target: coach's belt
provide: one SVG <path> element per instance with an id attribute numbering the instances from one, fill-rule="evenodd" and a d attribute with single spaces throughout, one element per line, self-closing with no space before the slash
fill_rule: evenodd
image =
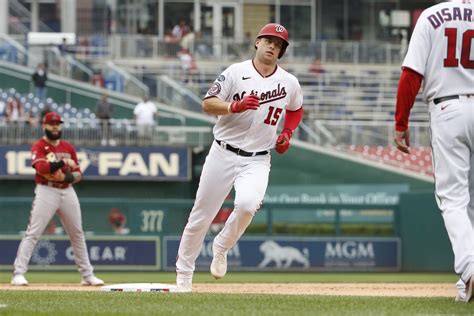
<path id="1" fill-rule="evenodd" d="M 433 101 L 435 105 L 436 105 L 442 102 L 455 99 L 460 99 L 460 96 L 458 95 L 451 95 L 453 96 L 448 96 L 434 99 Z M 471 97 L 474 97 L 474 94 L 468 94 L 464 95 L 461 96 Z"/>
<path id="2" fill-rule="evenodd" d="M 266 155 L 270 153 L 270 151 L 269 150 L 256 152 L 248 152 L 238 148 L 236 148 L 225 143 L 225 142 L 218 140 L 216 140 L 217 144 L 223 148 L 232 152 L 236 153 L 236 154 L 241 156 L 250 157 L 262 155 Z"/>

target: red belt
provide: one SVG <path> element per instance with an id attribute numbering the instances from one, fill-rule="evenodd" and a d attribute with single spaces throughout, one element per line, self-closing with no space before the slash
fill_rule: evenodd
<path id="1" fill-rule="evenodd" d="M 38 184 L 56 188 L 63 189 L 67 188 L 69 185 L 70 184 L 59 182 L 55 182 L 50 181 L 46 182 L 42 182 Z"/>

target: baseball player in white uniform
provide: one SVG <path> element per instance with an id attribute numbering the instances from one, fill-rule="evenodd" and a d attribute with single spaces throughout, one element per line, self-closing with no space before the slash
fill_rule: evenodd
<path id="1" fill-rule="evenodd" d="M 103 285 L 104 282 L 93 275 L 93 268 L 90 263 L 82 227 L 81 213 L 79 201 L 72 184 L 79 182 L 82 177 L 74 147 L 69 143 L 61 139 L 61 126 L 62 120 L 59 114 L 55 112 L 48 112 L 43 119 L 43 128 L 45 135 L 32 145 L 32 165 L 36 170 L 35 183 L 36 181 L 35 197 L 32 204 L 32 208 L 26 232 L 19 246 L 14 264 L 14 270 L 11 285 L 27 285 L 28 283 L 24 275 L 27 271 L 29 262 L 35 246 L 55 213 L 59 215 L 64 227 L 70 238 L 76 264 L 82 276 L 81 285 Z"/>
<path id="2" fill-rule="evenodd" d="M 278 66 L 276 61 L 283 56 L 288 45 L 288 32 L 281 24 L 269 23 L 261 29 L 255 41 L 256 54 L 254 59 L 231 65 L 219 75 L 207 93 L 202 104 L 205 112 L 219 116 L 213 130 L 215 139 L 204 164 L 194 205 L 181 238 L 176 265 L 178 291 L 185 292 L 192 292 L 192 278 L 195 267 L 195 262 L 201 250 L 206 233 L 233 186 L 235 190 L 234 209 L 221 231 L 215 238 L 213 244 L 213 258 L 210 269 L 214 278 L 222 278 L 227 272 L 227 254 L 244 232 L 262 203 L 268 183 L 272 148 L 282 155 L 288 148 L 293 131 L 297 128 L 302 117 L 302 91 L 297 78 Z M 277 126 L 282 116 L 285 116 L 282 133 L 277 137 Z"/>
<path id="3" fill-rule="evenodd" d="M 429 108 L 431 133 L 431 141 L 435 182 L 435 194 L 452 246 L 455 258 L 454 269 L 461 279 L 457 282 L 458 294 L 455 300 L 469 302 L 472 298 L 474 266 L 474 162 L 472 153 L 474 149 L 474 7 L 472 0 L 455 0 L 434 5 L 423 12 L 417 21 L 402 68 L 402 72 L 399 83 L 395 117 L 395 143 L 402 152 L 409 153 L 410 137 L 408 126 L 409 113 L 423 80 L 423 97 Z"/>

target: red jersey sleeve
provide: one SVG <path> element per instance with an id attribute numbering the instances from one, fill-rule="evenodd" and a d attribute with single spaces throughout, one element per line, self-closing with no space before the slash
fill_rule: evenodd
<path id="1" fill-rule="evenodd" d="M 46 158 L 46 153 L 43 146 L 39 140 L 38 142 L 34 143 L 31 150 L 31 158 L 32 162 L 31 163 L 32 167 L 36 168 L 35 164 L 36 165 L 39 162 L 43 162 L 47 163 L 48 162 Z"/>
<path id="2" fill-rule="evenodd" d="M 72 145 L 68 142 L 64 141 L 64 144 L 67 149 L 67 150 L 71 156 L 71 159 L 75 162 L 78 167 L 75 168 L 71 171 L 76 172 L 80 172 L 82 175 L 82 173 L 79 167 L 79 164 L 76 151 Z"/>
<path id="3" fill-rule="evenodd" d="M 396 103 L 395 120 L 395 129 L 398 131 L 404 131 L 408 129 L 409 116 L 410 112 L 420 88 L 423 76 L 410 68 L 404 67 L 401 74 L 398 87 Z"/>
<path id="4" fill-rule="evenodd" d="M 289 129 L 293 131 L 297 128 L 302 119 L 303 115 L 303 107 L 301 106 L 298 110 L 294 111 L 286 110 L 283 129 Z"/>

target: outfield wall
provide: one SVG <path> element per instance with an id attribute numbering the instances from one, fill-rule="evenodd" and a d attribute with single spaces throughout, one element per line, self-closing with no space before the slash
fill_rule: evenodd
<path id="1" fill-rule="evenodd" d="M 361 204 L 266 202 L 253 221 L 252 226 L 265 225 L 265 230 L 257 232 L 251 228 L 229 254 L 229 270 L 242 271 L 258 271 L 265 270 L 290 271 L 451 271 L 453 259 L 452 252 L 442 220 L 431 194 L 401 193 L 396 205 L 382 204 Z M 91 258 L 97 270 L 173 270 L 180 235 L 186 222 L 193 200 L 114 199 L 83 198 L 81 202 L 85 229 Z M 10 270 L 23 230 L 26 226 L 31 198 L 1 198 L 0 247 L 3 251 L 0 269 Z M 57 221 L 57 227 L 44 236 L 32 265 L 33 270 L 48 270 L 75 269 L 68 240 Z M 327 225 L 335 225 L 333 232 L 324 234 L 280 234 L 270 228 L 280 221 L 289 224 L 304 220 L 308 223 L 314 222 Z M 394 228 L 390 235 L 366 234 L 352 235 L 344 233 L 344 225 L 357 223 L 361 225 L 382 225 L 391 222 Z M 114 235 L 108 217 L 112 208 L 117 208 L 127 216 L 128 235 Z M 197 265 L 197 270 L 207 270 L 212 257 L 211 246 L 213 236 L 209 235 L 205 240 Z M 228 202 L 225 207 L 233 206 Z M 144 251 L 143 257 L 139 251 Z"/>

